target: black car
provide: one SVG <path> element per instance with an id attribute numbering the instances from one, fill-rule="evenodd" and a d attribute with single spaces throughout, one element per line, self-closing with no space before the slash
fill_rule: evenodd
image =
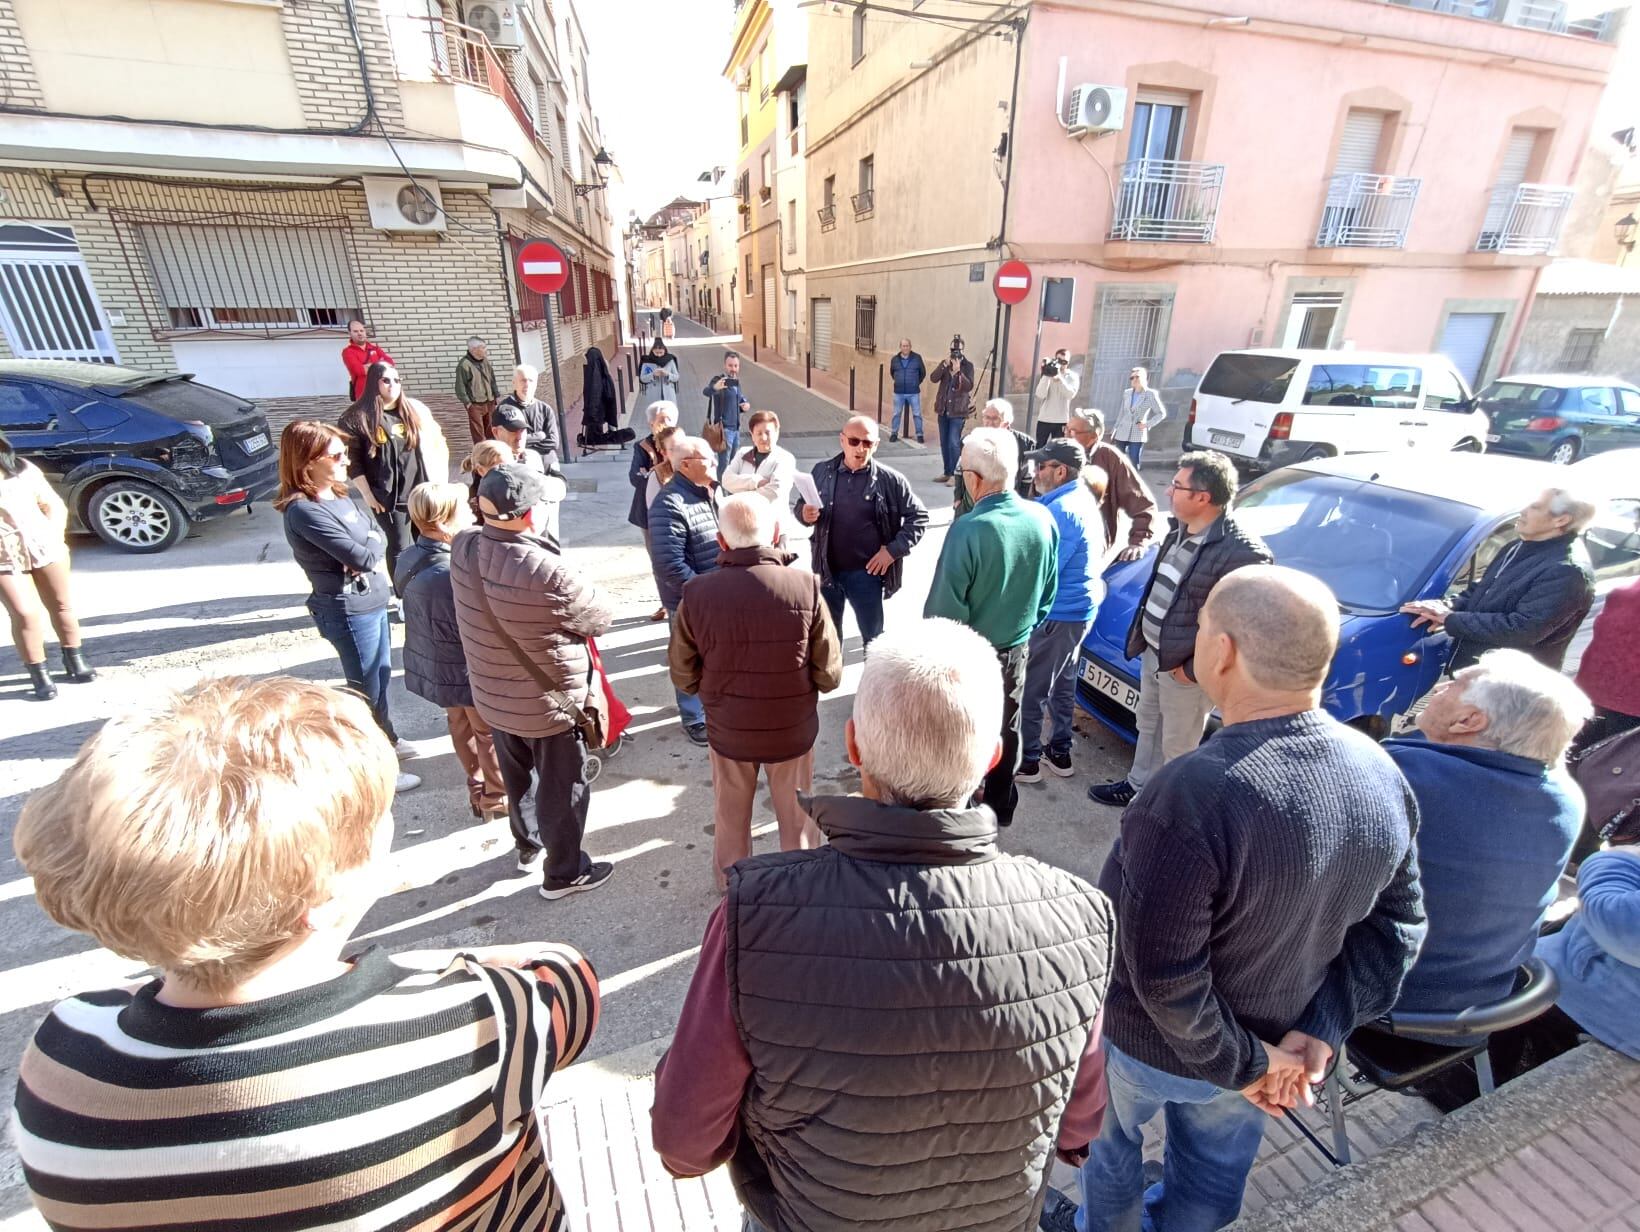
<path id="1" fill-rule="evenodd" d="M 0 427 L 19 453 L 39 467 L 66 502 L 76 522 L 116 548 L 137 553 L 162 552 L 184 538 L 190 524 L 243 508 L 272 495 L 277 487 L 277 449 L 265 417 L 250 401 L 193 381 L 191 374 L 150 372 L 94 363 L 25 360 L 0 362 Z"/>

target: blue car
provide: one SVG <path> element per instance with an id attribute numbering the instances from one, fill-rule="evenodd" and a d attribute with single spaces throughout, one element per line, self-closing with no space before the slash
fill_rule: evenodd
<path id="1" fill-rule="evenodd" d="M 1323 693 L 1323 707 L 1337 718 L 1380 737 L 1388 733 L 1397 718 L 1409 715 L 1437 681 L 1451 653 L 1450 638 L 1413 627 L 1398 609 L 1407 600 L 1452 598 L 1478 577 L 1498 551 L 1513 539 L 1516 514 L 1546 488 L 1564 484 L 1569 472 L 1548 463 L 1487 455 L 1359 454 L 1300 463 L 1269 473 L 1243 488 L 1234 506 L 1238 523 L 1267 542 L 1278 563 L 1308 572 L 1327 583 L 1339 600 L 1342 620 L 1339 647 Z M 1155 549 L 1138 561 L 1115 564 L 1104 573 L 1109 591 L 1081 651 L 1079 697 L 1083 707 L 1129 741 L 1133 739 L 1140 661 L 1125 654 L 1127 631 L 1155 562 Z M 1600 514 L 1584 535 L 1601 593 L 1640 575 L 1640 467 L 1604 467 L 1595 489 L 1601 500 Z M 1587 623 L 1573 654 L 1586 642 Z"/>

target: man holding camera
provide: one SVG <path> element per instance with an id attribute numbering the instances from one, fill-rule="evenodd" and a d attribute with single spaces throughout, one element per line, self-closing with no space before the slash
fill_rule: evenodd
<path id="1" fill-rule="evenodd" d="M 1039 450 L 1051 439 L 1065 437 L 1072 402 L 1080 389 L 1080 378 L 1070 365 L 1070 353 L 1068 348 L 1060 348 L 1043 364 L 1035 390 L 1036 410 L 1035 445 Z"/>
<path id="2" fill-rule="evenodd" d="M 890 374 L 893 380 L 893 413 L 891 421 L 891 442 L 899 440 L 903 415 L 906 441 L 912 443 L 911 428 L 914 419 L 916 429 L 915 442 L 919 447 L 925 444 L 920 399 L 920 387 L 928 376 L 922 356 L 913 350 L 911 340 L 902 337 L 897 353 L 889 360 Z"/>
<path id="3" fill-rule="evenodd" d="M 713 444 L 717 457 L 717 473 L 722 473 L 737 450 L 741 414 L 751 410 L 751 405 L 744 395 L 740 385 L 740 357 L 735 351 L 726 351 L 724 359 L 723 371 L 711 379 L 702 391 L 707 401 L 706 427 L 701 434 Z M 712 439 L 714 435 L 710 427 L 715 424 L 721 431 L 721 443 Z"/>
<path id="4" fill-rule="evenodd" d="M 937 386 L 936 409 L 939 419 L 942 472 L 937 481 L 943 483 L 953 483 L 958 466 L 962 442 L 962 431 L 969 411 L 970 395 L 974 387 L 974 367 L 964 356 L 962 339 L 954 336 L 948 357 L 937 365 L 930 378 Z"/>

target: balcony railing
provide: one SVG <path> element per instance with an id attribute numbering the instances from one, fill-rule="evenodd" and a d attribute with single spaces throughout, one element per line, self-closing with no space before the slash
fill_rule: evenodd
<path id="1" fill-rule="evenodd" d="M 1120 191 L 1109 234 L 1111 240 L 1212 243 L 1215 233 L 1224 173 L 1223 165 L 1167 160 L 1141 159 L 1122 163 Z"/>
<path id="2" fill-rule="evenodd" d="M 823 232 L 833 230 L 836 224 L 836 207 L 834 203 L 829 203 L 820 207 L 817 211 L 818 218 Z"/>
<path id="3" fill-rule="evenodd" d="M 389 17 L 389 33 L 400 79 L 409 80 L 453 79 L 477 87 L 501 98 L 525 132 L 538 139 L 539 134 L 534 114 L 517 91 L 497 53 L 480 30 L 441 18 L 394 15 Z"/>
<path id="4" fill-rule="evenodd" d="M 1517 185 L 1500 187 L 1492 191 L 1485 220 L 1476 244 L 1476 251 L 1509 254 L 1543 255 L 1553 252 L 1576 192 L 1568 187 L 1524 183 Z"/>
<path id="5" fill-rule="evenodd" d="M 869 216 L 874 210 L 874 189 L 866 189 L 851 197 L 851 202 L 854 214 L 857 219 Z"/>
<path id="6" fill-rule="evenodd" d="M 1419 179 L 1355 173 L 1330 176 L 1328 192 L 1316 241 L 1316 247 L 1403 248 L 1421 183 Z"/>
<path id="7" fill-rule="evenodd" d="M 1572 35 L 1610 43 L 1617 41 L 1621 23 L 1621 11 L 1616 9 L 1578 20 L 1568 20 L 1566 0 L 1386 0 L 1390 4 L 1427 11 L 1485 20 L 1532 30 Z"/>

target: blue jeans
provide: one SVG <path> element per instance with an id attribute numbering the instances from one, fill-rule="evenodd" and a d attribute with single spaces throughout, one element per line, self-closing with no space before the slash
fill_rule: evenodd
<path id="1" fill-rule="evenodd" d="M 1149 1232 L 1153 1227 L 1172 1232 L 1212 1232 L 1234 1221 L 1240 1213 L 1246 1181 L 1263 1138 L 1267 1116 L 1238 1092 L 1165 1073 L 1125 1055 L 1107 1041 L 1105 1045 L 1109 1098 L 1100 1137 L 1093 1142 L 1080 1174 L 1084 1200 L 1076 1221 L 1077 1232 Z M 1163 1180 L 1146 1190 L 1143 1177 L 1142 1126 L 1160 1113 L 1166 1117 Z"/>
<path id="2" fill-rule="evenodd" d="M 1117 442 L 1115 443 L 1125 452 L 1135 468 L 1139 467 L 1142 455 L 1146 442 L 1141 440 Z"/>
<path id="3" fill-rule="evenodd" d="M 941 415 L 939 419 L 942 466 L 942 473 L 946 475 L 955 475 L 959 464 L 962 440 L 962 430 L 965 420 L 961 417 Z"/>
<path id="4" fill-rule="evenodd" d="M 902 413 L 908 410 L 914 420 L 918 439 L 922 439 L 924 432 L 920 406 L 920 393 L 905 394 L 895 393 L 893 397 L 893 415 L 891 423 L 891 432 L 909 435 L 909 420 L 902 424 Z"/>
<path id="5" fill-rule="evenodd" d="M 681 723 L 685 728 L 702 725 L 706 722 L 703 704 L 698 694 L 692 695 L 675 688 L 674 692 Z M 675 608 L 667 608 L 669 632 L 672 627 L 671 621 L 676 612 Z"/>
<path id="6" fill-rule="evenodd" d="M 317 629 L 336 651 L 340 659 L 347 685 L 363 695 L 369 703 L 377 724 L 391 741 L 398 739 L 388 711 L 388 689 L 391 676 L 391 643 L 388 612 L 385 607 L 377 611 L 351 615 L 327 604 L 321 605 L 310 599 L 308 607 Z"/>
<path id="7" fill-rule="evenodd" d="M 830 582 L 823 584 L 822 593 L 829 609 L 840 640 L 843 636 L 844 599 L 853 610 L 861 632 L 863 644 L 868 646 L 883 630 L 884 583 L 882 578 L 871 574 L 864 569 L 832 571 Z"/>
<path id="8" fill-rule="evenodd" d="M 738 428 L 724 428 L 725 445 L 725 451 L 717 455 L 718 476 L 721 476 L 726 468 L 729 461 L 732 460 L 738 448 L 739 435 Z"/>
<path id="9" fill-rule="evenodd" d="M 1068 755 L 1072 745 L 1078 651 L 1093 622 L 1049 621 L 1038 627 L 1031 638 L 1022 706 L 1021 758 L 1026 763 L 1039 761 L 1042 754 L 1042 712 L 1045 704 L 1053 723 L 1047 749 L 1057 755 Z"/>

